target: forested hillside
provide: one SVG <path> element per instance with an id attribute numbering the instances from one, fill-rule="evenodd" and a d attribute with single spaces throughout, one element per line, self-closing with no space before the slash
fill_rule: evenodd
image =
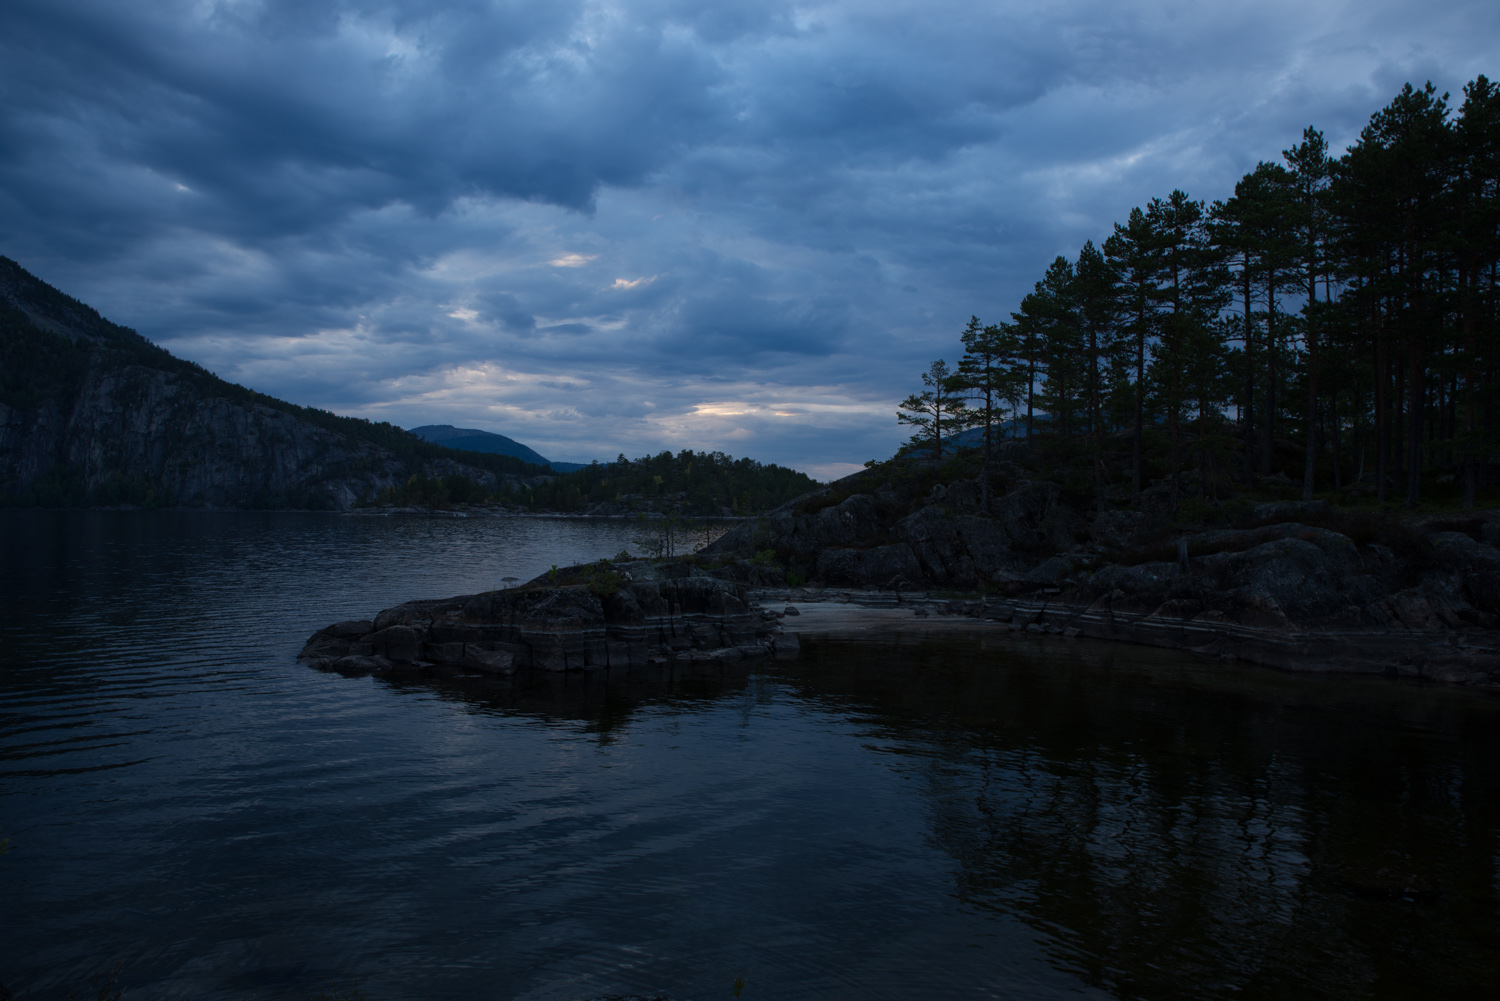
<path id="1" fill-rule="evenodd" d="M 570 512 L 619 513 L 635 510 L 650 510 L 702 516 L 746 515 L 768 510 L 818 487 L 814 479 L 794 470 L 745 458 L 735 459 L 723 453 L 686 450 L 629 460 L 622 455 L 613 463 L 595 464 L 545 483 L 502 490 L 500 500 L 529 510 Z"/>
<path id="2" fill-rule="evenodd" d="M 1313 126 L 1275 160 L 1261 163 L 1237 183 L 1232 198 L 1207 205 L 1178 190 L 1135 210 L 1098 244 L 1088 242 L 1073 260 L 1059 255 L 1006 322 L 971 321 L 961 336 L 964 355 L 952 370 L 939 361 L 923 376 L 924 390 L 906 399 L 899 417 L 917 429 L 909 449 L 941 452 L 952 433 L 978 426 L 993 441 L 1003 420 L 1014 420 L 1023 434 L 1065 439 L 1092 456 L 1091 489 L 1098 495 L 1121 489 L 1104 458 L 1106 437 L 1129 435 L 1128 492 L 1137 498 L 1150 476 L 1169 476 L 1174 507 L 1185 490 L 1207 498 L 1283 474 L 1309 499 L 1316 490 L 1357 488 L 1414 507 L 1426 497 L 1448 494 L 1468 508 L 1493 487 L 1500 385 L 1500 280 L 1500 90 L 1483 75 L 1465 87 L 1462 101 L 1410 84 L 1371 119 L 1353 146 L 1336 158 Z"/>

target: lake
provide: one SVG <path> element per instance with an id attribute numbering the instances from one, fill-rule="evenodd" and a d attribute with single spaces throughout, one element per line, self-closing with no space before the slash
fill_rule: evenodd
<path id="1" fill-rule="evenodd" d="M 312 630 L 407 600 L 477 591 L 629 547 L 634 524 L 561 519 L 411 520 L 266 513 L 0 511 L 0 833 L 0 900 L 7 918 L 0 981 L 29 998 L 95 997 L 90 981 L 117 968 L 127 998 L 171 998 L 568 999 L 660 992 L 676 1000 L 727 998 L 741 974 L 745 999 L 1339 998 L 1493 997 L 1500 981 L 1500 704 L 1491 694 L 1389 680 L 1293 676 L 1157 651 L 1025 635 L 806 640 L 799 662 L 742 665 L 710 678 L 561 677 L 514 684 L 392 681 L 317 673 L 294 660 Z"/>

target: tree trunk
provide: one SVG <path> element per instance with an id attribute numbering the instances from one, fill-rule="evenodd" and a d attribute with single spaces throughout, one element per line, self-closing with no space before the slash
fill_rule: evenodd
<path id="1" fill-rule="evenodd" d="M 1463 316 L 1462 321 L 1465 349 L 1464 392 L 1463 417 L 1464 425 L 1461 445 L 1463 486 L 1463 510 L 1472 510 L 1476 505 L 1475 420 L 1475 396 L 1474 392 L 1475 372 L 1474 358 L 1477 350 L 1473 303 L 1473 290 L 1476 269 L 1471 263 L 1464 271 L 1460 281 L 1463 286 Z"/>
<path id="2" fill-rule="evenodd" d="M 1374 324 L 1373 399 L 1375 418 L 1375 458 L 1378 502 L 1383 505 L 1386 500 L 1386 491 L 1389 432 L 1389 416 L 1386 411 L 1387 398 L 1386 393 L 1387 378 L 1383 327 L 1379 321 L 1379 305 L 1374 303 L 1372 310 Z"/>
<path id="3" fill-rule="evenodd" d="M 1089 419 L 1093 437 L 1093 476 L 1097 511 L 1101 513 L 1105 510 L 1102 449 L 1102 426 L 1098 371 L 1098 341 L 1096 329 L 1091 325 L 1089 331 Z"/>
<path id="4" fill-rule="evenodd" d="M 1141 316 L 1137 334 L 1137 376 L 1135 390 L 1134 433 L 1132 483 L 1133 496 L 1138 502 L 1142 489 L 1142 455 L 1145 334 L 1144 325 L 1144 317 Z"/>
<path id="5" fill-rule="evenodd" d="M 1361 409 L 1358 389 L 1353 394 L 1352 446 L 1355 454 L 1355 467 L 1353 479 L 1353 483 L 1358 484 L 1362 482 L 1366 458 L 1366 445 L 1363 426 L 1360 419 Z"/>
<path id="6" fill-rule="evenodd" d="M 1198 420 L 1199 470 L 1199 499 L 1205 499 L 1207 495 L 1207 486 L 1209 459 L 1208 455 L 1206 430 L 1208 426 L 1207 403 L 1206 398 L 1200 395 Z"/>
<path id="7" fill-rule="evenodd" d="M 1255 480 L 1254 415 L 1253 407 L 1255 362 L 1253 356 L 1252 283 L 1249 254 L 1247 250 L 1244 265 L 1244 347 L 1246 367 L 1243 409 L 1240 414 L 1244 441 L 1243 446 L 1243 474 L 1246 488 L 1253 488 Z"/>
<path id="8" fill-rule="evenodd" d="M 1308 396 L 1307 407 L 1306 451 L 1302 495 L 1303 501 L 1310 501 L 1313 497 L 1316 460 L 1318 416 L 1318 399 L 1317 376 L 1318 372 L 1317 333 L 1315 318 L 1317 279 L 1316 272 L 1316 246 L 1312 226 L 1310 222 L 1307 272 L 1308 296 L 1307 330 L 1306 335 Z"/>
<path id="9" fill-rule="evenodd" d="M 1408 450 L 1406 446 L 1409 432 L 1405 418 L 1406 393 L 1405 382 L 1405 369 L 1400 362 L 1398 350 L 1393 348 L 1393 356 L 1388 363 L 1392 367 L 1393 376 L 1392 399 L 1392 426 L 1389 445 L 1392 455 L 1392 467 L 1393 483 L 1398 484 L 1404 482 Z"/>
<path id="10" fill-rule="evenodd" d="M 1273 278 L 1268 284 L 1267 356 L 1268 374 L 1266 394 L 1266 409 L 1263 448 L 1263 469 L 1268 476 L 1273 471 L 1274 461 L 1274 428 L 1276 409 L 1276 371 L 1277 337 L 1275 329 L 1275 284 Z"/>
<path id="11" fill-rule="evenodd" d="M 1408 348 L 1409 376 L 1409 401 L 1408 408 L 1410 454 L 1408 458 L 1406 507 L 1411 510 L 1420 502 L 1420 480 L 1423 467 L 1423 418 L 1425 407 L 1425 383 L 1422 353 L 1418 337 L 1413 331 Z"/>
<path id="12" fill-rule="evenodd" d="M 1341 491 L 1342 485 L 1341 454 L 1340 450 L 1341 438 L 1341 426 L 1337 410 L 1338 394 L 1336 388 L 1330 395 L 1330 415 L 1333 471 L 1335 492 Z"/>
<path id="13" fill-rule="evenodd" d="M 989 513 L 992 467 L 993 391 L 990 386 L 991 379 L 989 359 L 986 359 L 985 414 L 984 443 L 984 456 L 982 469 L 981 500 L 982 510 Z"/>
<path id="14" fill-rule="evenodd" d="M 1033 408 L 1035 373 L 1035 361 L 1028 358 L 1027 410 L 1027 441 L 1029 445 L 1033 429 Z"/>

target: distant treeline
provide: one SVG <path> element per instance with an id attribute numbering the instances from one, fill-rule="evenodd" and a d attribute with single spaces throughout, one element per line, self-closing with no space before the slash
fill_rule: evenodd
<path id="1" fill-rule="evenodd" d="M 697 516 L 748 515 L 768 510 L 816 488 L 818 484 L 804 473 L 746 458 L 735 459 L 723 453 L 684 450 L 676 454 L 666 451 L 631 461 L 621 454 L 614 463 L 594 463 L 582 469 L 533 486 L 518 485 L 501 491 L 500 501 L 534 511 L 580 512 L 601 504 L 619 505 L 620 510 L 651 510 Z"/>
<path id="2" fill-rule="evenodd" d="M 1302 453 L 1301 494 L 1370 477 L 1382 502 L 1390 492 L 1414 506 L 1441 476 L 1460 485 L 1464 507 L 1472 507 L 1496 457 L 1500 370 L 1500 91 L 1483 75 L 1464 88 L 1464 99 L 1454 115 L 1447 95 L 1409 85 L 1372 119 L 1346 154 L 1333 159 L 1321 133 L 1310 126 L 1278 162 L 1263 162 L 1239 181 L 1232 199 L 1207 205 L 1178 190 L 1131 213 L 1098 248 L 1089 241 L 1074 260 L 1058 256 L 1007 322 L 986 324 L 974 317 L 962 335 L 965 354 L 955 370 L 936 362 L 897 416 L 917 428 L 911 447 L 940 453 L 950 433 L 982 426 L 989 440 L 1008 417 L 1032 432 L 1092 446 L 1095 490 L 1106 488 L 1105 436 L 1125 429 L 1132 439 L 1131 488 L 1142 491 L 1143 443 L 1159 427 L 1175 501 L 1185 466 L 1196 467 L 1199 492 L 1218 482 L 1251 484 L 1274 469 L 1278 441 L 1295 438 Z"/>

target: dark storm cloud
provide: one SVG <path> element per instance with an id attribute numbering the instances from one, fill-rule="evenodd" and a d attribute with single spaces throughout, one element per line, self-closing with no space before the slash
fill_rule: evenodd
<path id="1" fill-rule="evenodd" d="M 483 309 L 477 313 L 479 319 L 497 323 L 509 330 L 520 332 L 534 330 L 537 325 L 533 314 L 525 310 L 515 296 L 502 292 L 482 294 L 476 298 L 476 304 Z"/>
<path id="2" fill-rule="evenodd" d="M 1492 3 L 1447 4 L 1439 13 L 1407 3 L 1298 2 L 824 3 L 622 0 L 618 2 L 409 2 L 10 0 L 0 14 L 0 249 L 56 284 L 226 376 L 301 401 L 411 424 L 449 422 L 502 430 L 560 459 L 703 445 L 823 469 L 889 452 L 898 437 L 890 412 L 926 360 L 954 354 L 956 333 L 970 314 L 1001 318 L 1054 256 L 1101 238 L 1133 205 L 1181 186 L 1197 197 L 1222 197 L 1256 160 L 1274 158 L 1312 122 L 1342 144 L 1409 78 L 1452 90 L 1493 64 L 1500 12 Z"/>

